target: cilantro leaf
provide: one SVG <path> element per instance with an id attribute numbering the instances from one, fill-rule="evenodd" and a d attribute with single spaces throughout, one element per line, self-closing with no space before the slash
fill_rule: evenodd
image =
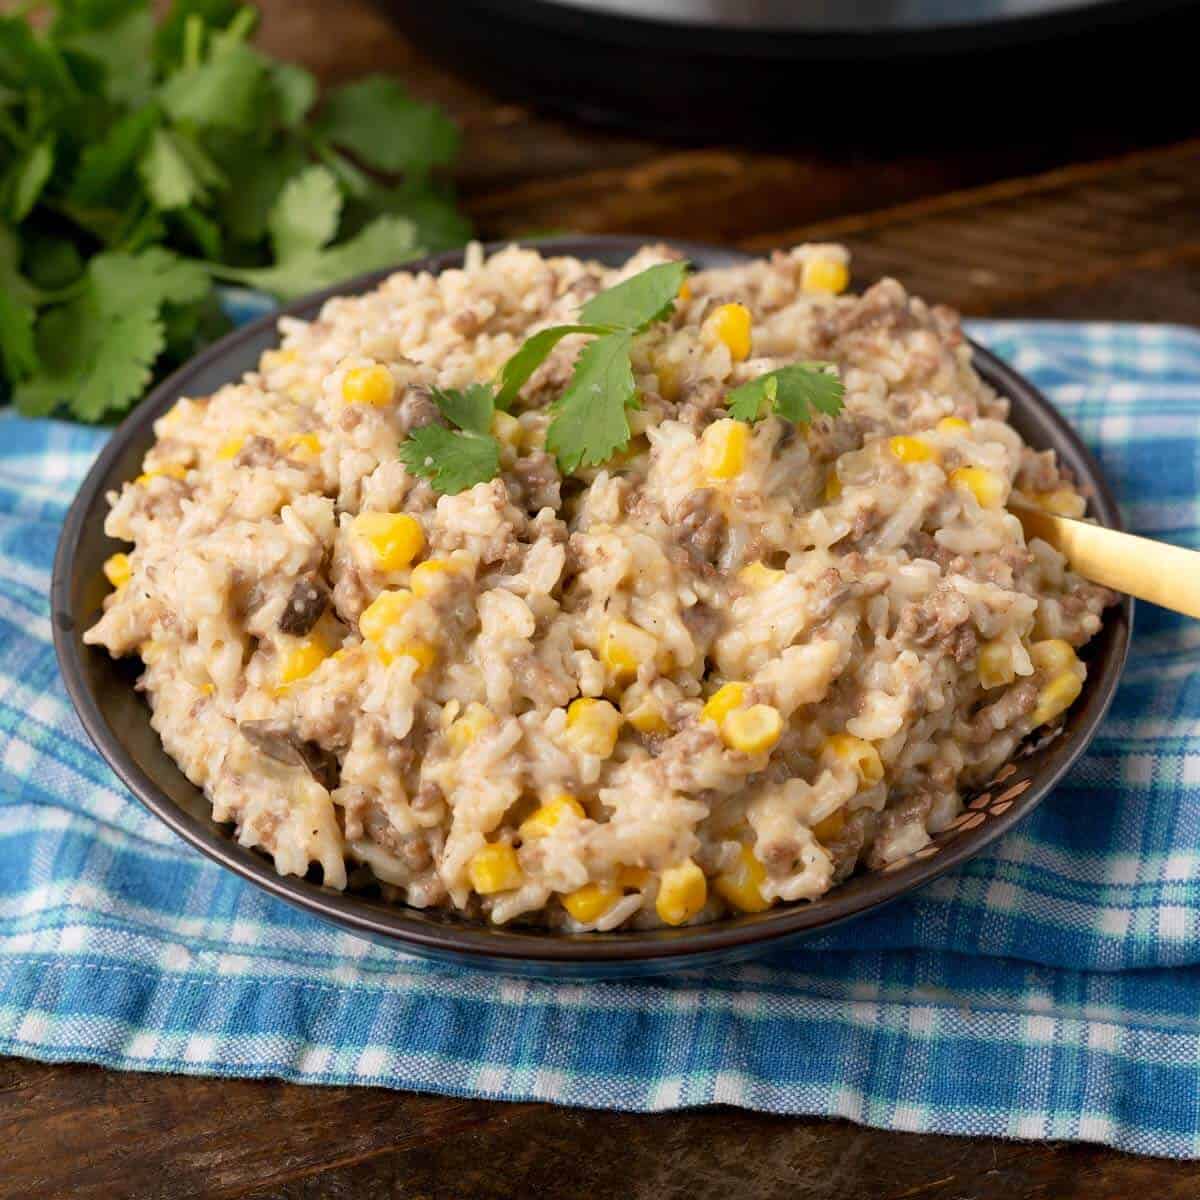
<path id="1" fill-rule="evenodd" d="M 160 66 L 167 68 L 175 67 L 183 58 L 186 29 L 190 18 L 198 19 L 202 28 L 225 29 L 237 15 L 241 7 L 240 0 L 175 0 L 155 36 L 155 53 Z"/>
<path id="2" fill-rule="evenodd" d="M 602 325 L 639 332 L 670 314 L 690 267 L 687 260 L 660 264 L 649 268 L 598 294 L 584 304 L 580 312 L 581 322 Z"/>
<path id="3" fill-rule="evenodd" d="M 54 161 L 54 139 L 52 135 L 40 141 L 17 162 L 6 181 L 8 215 L 14 223 L 20 223 L 29 214 L 50 177 Z"/>
<path id="4" fill-rule="evenodd" d="M 133 309 L 110 319 L 102 336 L 88 343 L 95 351 L 79 389 L 70 399 L 73 412 L 85 421 L 99 421 L 111 413 L 124 411 L 143 394 L 151 379 L 153 366 L 165 344 L 165 331 L 162 320 L 147 306 Z"/>
<path id="5" fill-rule="evenodd" d="M 221 227 L 217 222 L 196 208 L 184 208 L 173 214 L 173 228 L 178 239 L 182 241 L 187 248 L 198 251 L 207 259 L 217 259 L 222 255 L 223 240 Z"/>
<path id="6" fill-rule="evenodd" d="M 151 52 L 154 36 L 154 17 L 142 0 L 121 0 L 87 3 L 63 3 L 59 1 L 60 16 L 53 29 L 58 43 L 74 52 L 85 56 L 100 66 L 103 73 L 103 91 L 106 98 L 116 103 L 140 104 L 151 91 L 153 75 Z"/>
<path id="7" fill-rule="evenodd" d="M 56 14 L 52 27 L 56 39 L 103 30 L 120 20 L 146 9 L 145 0 L 56 0 Z"/>
<path id="8" fill-rule="evenodd" d="M 0 289 L 0 358 L 10 379 L 19 379 L 34 373 L 38 367 L 38 357 L 34 339 L 35 312 L 32 306 L 19 299 L 5 289 Z"/>
<path id="9" fill-rule="evenodd" d="M 738 387 L 728 394 L 725 404 L 731 417 L 752 423 L 773 412 L 794 423 L 807 424 L 817 412 L 835 416 L 843 406 L 844 387 L 839 377 L 824 369 L 832 364 L 812 362 L 792 364 L 764 374 Z"/>
<path id="10" fill-rule="evenodd" d="M 36 328 L 36 350 L 41 366 L 13 389 L 20 410 L 31 415 L 46 414 L 65 404 L 78 419 L 96 421 L 127 408 L 142 394 L 152 375 L 152 369 L 166 343 L 163 306 L 192 304 L 206 297 L 211 287 L 207 274 L 196 264 L 186 262 L 157 246 L 137 255 L 105 253 L 91 259 L 80 294 L 42 316 Z"/>
<path id="11" fill-rule="evenodd" d="M 155 131 L 146 150 L 138 164 L 138 172 L 146 188 L 147 194 L 158 209 L 168 211 L 185 207 L 204 195 L 204 186 L 194 172 L 182 152 L 174 135 L 161 127 Z"/>
<path id="12" fill-rule="evenodd" d="M 333 90 L 326 99 L 317 121 L 318 131 L 329 141 L 349 151 L 366 165 L 387 172 L 408 172 L 424 174 L 432 167 L 449 164 L 457 153 L 460 139 L 457 127 L 438 107 L 414 100 L 397 81 L 383 76 L 372 76 Z"/>
<path id="13" fill-rule="evenodd" d="M 296 256 L 318 252 L 332 240 L 336 232 L 342 209 L 342 198 L 332 172 L 326 167 L 310 166 L 292 178 L 285 184 L 273 206 L 268 221 L 276 257 L 281 263 Z"/>
<path id="14" fill-rule="evenodd" d="M 295 65 L 282 62 L 273 62 L 268 65 L 270 83 L 275 96 L 279 118 L 286 128 L 295 128 L 302 123 L 315 102 L 317 94 L 317 81 L 311 73 Z"/>
<path id="15" fill-rule="evenodd" d="M 399 448 L 399 457 L 410 472 L 428 480 L 436 492 L 443 494 L 455 494 L 495 477 L 499 469 L 499 445 L 495 438 L 477 432 L 449 430 L 439 425 L 427 425 L 412 432 Z"/>
<path id="16" fill-rule="evenodd" d="M 251 130 L 255 125 L 265 77 L 265 68 L 260 57 L 245 45 L 235 44 L 220 50 L 199 66 L 178 71 L 167 80 L 160 93 L 163 106 L 174 121 L 190 123 L 198 128 L 225 128 L 242 131 Z"/>
<path id="17" fill-rule="evenodd" d="M 69 193 L 72 202 L 81 205 L 96 205 L 104 202 L 120 189 L 139 160 L 161 118 L 160 112 L 152 105 L 125 115 L 112 125 L 102 140 L 84 148 Z"/>
<path id="18" fill-rule="evenodd" d="M 459 429 L 484 434 L 489 433 L 495 409 L 495 393 L 488 384 L 474 383 L 463 389 L 449 389 L 431 388 L 431 396 L 444 416 Z"/>
<path id="19" fill-rule="evenodd" d="M 14 397 L 20 410 L 29 415 L 44 415 L 65 404 L 81 420 L 98 421 L 111 412 L 124 410 L 143 392 L 151 377 L 151 369 L 165 342 L 164 328 L 153 305 L 144 303 L 117 313 L 108 309 L 92 287 L 78 298 L 49 312 L 37 325 L 37 348 L 43 369 L 14 388 Z"/>
<path id="20" fill-rule="evenodd" d="M 64 238 L 53 237 L 34 232 L 27 236 L 23 232 L 22 239 L 31 280 L 36 287 L 53 291 L 61 289 L 78 279 L 83 270 L 83 261 L 74 243 Z M 0 268 L 0 281 L 3 277 L 3 272 Z"/>
<path id="21" fill-rule="evenodd" d="M 216 199 L 217 212 L 235 241 L 256 243 L 266 234 L 271 211 L 286 182 L 304 169 L 308 161 L 301 148 L 289 142 L 274 141 L 264 147 L 258 138 L 222 132 L 210 135 L 206 141 L 229 184 Z"/>
<path id="22" fill-rule="evenodd" d="M 350 195 L 344 227 L 346 232 L 352 233 L 378 215 L 387 214 L 404 217 L 413 222 L 417 232 L 417 238 L 428 254 L 458 246 L 470 238 L 471 224 L 456 207 L 452 192 L 443 185 L 420 187 L 407 186 L 397 189 L 382 187 L 358 171 L 335 151 L 340 163 L 329 164 Z M 363 187 L 357 188 L 340 178 L 339 166 L 348 166 L 362 179 Z"/>
<path id="23" fill-rule="evenodd" d="M 40 299 L 38 289 L 22 276 L 19 269 L 22 245 L 14 232 L 0 224 L 0 290 L 8 293 L 23 303 L 33 305 Z"/>
<path id="24" fill-rule="evenodd" d="M 582 466 L 599 465 L 628 443 L 630 435 L 626 409 L 637 405 L 637 393 L 629 355 L 633 334 L 622 332 L 599 337 L 581 352 L 571 383 L 551 408 L 554 415 L 547 431 L 546 448 L 554 453 L 563 472 L 570 473 Z"/>
<path id="25" fill-rule="evenodd" d="M 105 253 L 94 258 L 89 267 L 90 282 L 104 311 L 115 313 L 134 307 L 141 303 L 156 305 L 163 303 L 186 304 L 201 300 L 212 287 L 207 274 L 198 264 L 181 259 L 161 247 L 153 247 L 135 255 Z"/>
<path id="26" fill-rule="evenodd" d="M 16 91 L 35 88 L 45 96 L 60 99 L 76 96 L 78 88 L 61 54 L 53 44 L 36 36 L 28 23 L 22 17 L 0 17 L 0 84 Z"/>
<path id="27" fill-rule="evenodd" d="M 221 278 L 234 280 L 272 293 L 286 301 L 374 269 L 396 266 L 420 254 L 422 248 L 415 239 L 413 224 L 401 218 L 380 217 L 365 228 L 353 239 L 325 250 L 306 254 L 298 254 L 285 262 L 272 267 L 250 268 L 212 267 L 213 273 Z"/>
<path id="28" fill-rule="evenodd" d="M 604 334 L 612 331 L 608 327 L 600 325 L 571 324 L 548 327 L 530 336 L 502 366 L 497 379 L 498 384 L 496 406 L 505 412 L 510 408 L 521 388 L 544 361 L 559 342 L 571 334 Z"/>

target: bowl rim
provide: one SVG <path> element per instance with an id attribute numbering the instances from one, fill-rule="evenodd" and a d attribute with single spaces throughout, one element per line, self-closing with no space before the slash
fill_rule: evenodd
<path id="1" fill-rule="evenodd" d="M 494 927 L 464 918 L 439 924 L 410 915 L 429 911 L 376 901 L 276 872 L 271 859 L 238 843 L 225 827 L 204 824 L 178 806 L 138 764 L 105 718 L 89 684 L 70 593 L 86 516 L 105 499 L 110 470 L 130 442 L 186 391 L 190 379 L 265 333 L 273 334 L 282 317 L 308 319 L 329 298 L 366 292 L 397 271 L 438 271 L 462 264 L 465 247 L 364 274 L 300 298 L 229 333 L 172 373 L 119 425 L 87 473 L 66 516 L 54 558 L 50 597 L 54 645 L 67 693 L 91 742 L 138 801 L 194 849 L 277 898 L 352 932 L 419 955 L 447 958 L 465 964 L 508 963 L 516 967 L 618 964 L 686 963 L 802 934 L 814 934 L 877 910 L 972 858 L 1023 819 L 1058 784 L 1085 751 L 1112 702 L 1126 661 L 1132 628 L 1132 600 L 1126 596 L 1107 619 L 1123 613 L 1123 625 L 1098 677 L 1089 681 L 1090 719 L 1074 735 L 1069 748 L 1007 811 L 960 835 L 936 854 L 871 878 L 876 885 L 842 895 L 837 887 L 814 902 L 782 905 L 754 918 L 728 917 L 701 925 L 639 931 L 570 934 L 520 927 Z M 1031 406 L 1083 465 L 1095 515 L 1109 527 L 1122 527 L 1118 505 L 1103 472 L 1082 439 L 1036 387 L 988 350 L 971 340 L 974 366 L 997 392 Z M 564 236 L 487 242 L 485 254 L 512 245 L 583 257 L 627 256 L 646 244 L 665 242 L 694 260 L 720 266 L 750 261 L 756 256 L 696 241 L 626 235 Z"/>

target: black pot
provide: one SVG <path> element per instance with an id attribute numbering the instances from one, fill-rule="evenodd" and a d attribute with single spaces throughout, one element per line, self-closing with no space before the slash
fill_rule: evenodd
<path id="1" fill-rule="evenodd" d="M 489 91 L 635 133 L 701 142 L 852 147 L 899 144 L 910 150 L 960 141 L 1035 145 L 1058 135 L 1112 143 L 1112 129 L 1145 128 L 1148 140 L 1163 140 L 1194 126 L 1190 60 L 1198 23 L 1195 5 L 1183 0 L 675 0 L 376 0 L 408 34 L 452 71 L 465 71 Z"/>

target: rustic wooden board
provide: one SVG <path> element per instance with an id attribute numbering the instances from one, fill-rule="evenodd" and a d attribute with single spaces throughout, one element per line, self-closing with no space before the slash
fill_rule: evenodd
<path id="1" fill-rule="evenodd" d="M 646 1116 L 479 1102 L 370 1089 L 297 1087 L 276 1082 L 162 1077 L 0 1059 L 0 1198 L 177 1200 L 184 1197 L 457 1200 L 537 1195 L 562 1200 L 728 1200 L 729 1196 L 802 1200 L 1105 1200 L 1140 1195 L 1166 1200 L 1200 1197 L 1200 1167 L 1126 1156 L 1099 1147 L 889 1133 L 832 1121 L 772 1117 L 726 1109 Z M 418 92 L 449 105 L 467 130 L 461 189 L 481 232 L 494 237 L 547 228 L 650 233 L 732 241 L 758 251 L 810 238 L 838 238 L 852 246 L 859 280 L 894 273 L 919 292 L 976 314 L 1165 320 L 1200 324 L 1200 143 L 1186 143 L 1080 165 L 1085 160 L 1154 144 L 1143 129 L 1092 132 L 1073 140 L 941 153 L 875 150 L 870 156 L 814 150 L 767 154 L 723 147 L 685 150 L 578 128 L 534 115 L 428 65 L 365 1 L 271 0 L 264 4 L 264 43 L 275 52 L 309 63 L 328 81 L 379 69 L 401 70 Z"/>

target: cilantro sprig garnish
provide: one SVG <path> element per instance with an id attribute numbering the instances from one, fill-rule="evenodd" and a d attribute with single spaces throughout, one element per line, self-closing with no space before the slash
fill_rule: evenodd
<path id="1" fill-rule="evenodd" d="M 18 16 L 0 17 L 0 395 L 9 390 L 28 413 L 62 410 L 82 420 L 103 420 L 131 406 L 152 379 L 220 330 L 213 280 L 249 284 L 285 300 L 362 272 L 463 242 L 470 230 L 434 172 L 454 161 L 459 131 L 439 109 L 412 99 L 392 78 L 370 77 L 319 96 L 315 78 L 301 68 L 273 60 L 249 45 L 257 11 L 234 0 L 176 0 L 157 27 L 149 0 L 27 0 Z"/>
<path id="2" fill-rule="evenodd" d="M 436 492 L 452 495 L 494 478 L 499 469 L 500 443 L 489 433 L 496 408 L 496 394 L 489 385 L 474 384 L 464 389 L 432 389 L 431 396 L 443 415 L 455 428 L 449 429 L 437 424 L 430 424 L 414 430 L 400 446 L 399 457 L 410 472 L 428 480 Z"/>
<path id="3" fill-rule="evenodd" d="M 731 417 L 751 423 L 773 414 L 797 424 L 809 424 L 814 413 L 836 415 L 843 407 L 844 387 L 839 377 L 831 372 L 834 364 L 822 362 L 805 362 L 785 366 L 757 377 L 731 391 L 726 398 L 726 407 Z"/>
<path id="4" fill-rule="evenodd" d="M 640 405 L 630 355 L 634 336 L 669 316 L 691 265 L 682 261 L 656 265 L 591 298 L 581 309 L 579 323 L 548 327 L 530 336 L 499 370 L 494 384 L 475 384 L 462 391 L 433 389 L 433 399 L 455 430 L 433 425 L 414 431 L 400 446 L 400 457 L 410 471 L 430 481 L 435 491 L 450 495 L 495 477 L 499 469 L 501 447 L 489 431 L 496 411 L 508 411 L 523 386 L 563 338 L 577 333 L 593 337 L 577 357 L 570 382 L 551 406 L 546 445 L 564 474 L 602 464 L 628 445 L 631 434 L 627 413 Z M 816 412 L 835 416 L 843 406 L 844 388 L 831 363 L 802 362 L 765 373 L 731 391 L 725 399 L 729 416 L 751 424 L 772 414 L 797 424 L 808 424 Z"/>
<path id="5" fill-rule="evenodd" d="M 434 391 L 433 398 L 456 431 L 433 425 L 416 430 L 400 446 L 400 457 L 410 471 L 430 481 L 435 490 L 449 495 L 493 478 L 499 469 L 499 445 L 488 432 L 495 410 L 508 411 L 521 388 L 563 339 L 576 333 L 594 338 L 581 352 L 570 383 L 552 406 L 546 444 L 564 473 L 605 462 L 630 439 L 627 412 L 639 404 L 629 355 L 634 336 L 670 314 L 691 265 L 684 261 L 658 264 L 596 295 L 582 306 L 578 323 L 548 327 L 532 335 L 502 366 L 493 385 L 475 384 L 465 392 Z M 475 424 L 462 422 L 466 413 Z"/>

